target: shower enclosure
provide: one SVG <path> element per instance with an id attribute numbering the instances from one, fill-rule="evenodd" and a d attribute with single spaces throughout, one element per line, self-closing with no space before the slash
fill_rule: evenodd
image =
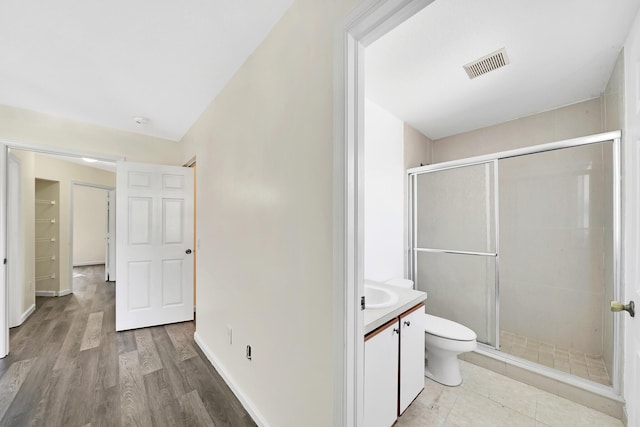
<path id="1" fill-rule="evenodd" d="M 508 358 L 516 358 L 536 369 L 558 372 L 617 389 L 617 355 L 618 325 L 608 303 L 619 295 L 618 270 L 620 208 L 619 131 L 457 161 L 409 169 L 410 237 L 409 270 L 417 288 L 428 293 L 426 308 L 428 313 L 456 321 L 474 330 L 483 349 Z"/>

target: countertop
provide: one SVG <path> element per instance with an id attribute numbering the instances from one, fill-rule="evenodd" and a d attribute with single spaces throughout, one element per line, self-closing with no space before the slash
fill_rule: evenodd
<path id="1" fill-rule="evenodd" d="M 427 293 L 410 289 L 405 289 L 376 282 L 374 285 L 391 290 L 398 295 L 398 302 L 394 305 L 389 307 L 377 309 L 364 309 L 364 329 L 365 335 L 411 308 L 427 299 Z"/>

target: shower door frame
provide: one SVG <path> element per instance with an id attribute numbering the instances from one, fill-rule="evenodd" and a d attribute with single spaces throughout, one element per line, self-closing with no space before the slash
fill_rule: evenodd
<path id="1" fill-rule="evenodd" d="M 499 348 L 499 253 L 499 218 L 498 177 L 498 159 L 480 160 L 476 157 L 456 161 L 424 166 L 408 170 L 408 210 L 409 214 L 408 227 L 409 237 L 408 241 L 409 245 L 407 256 L 407 269 L 410 279 L 417 283 L 417 259 L 420 252 L 461 255 L 477 256 L 489 258 L 494 258 L 494 286 L 495 290 L 494 313 L 495 329 L 494 333 L 495 339 L 495 349 Z M 493 217 L 494 239 L 493 252 L 468 251 L 449 249 L 425 248 L 416 248 L 417 236 L 418 231 L 414 221 L 417 216 L 417 203 L 412 202 L 417 199 L 417 176 L 423 174 L 489 164 L 493 165 L 492 175 L 493 181 L 492 189 L 494 202 L 494 213 Z M 491 318 L 487 316 L 486 322 L 490 324 Z M 462 164 L 454 164 L 465 160 L 469 161 Z M 490 330 L 489 325 L 487 325 L 487 332 Z M 443 167 L 436 167 L 438 165 Z"/>
<path id="2" fill-rule="evenodd" d="M 415 281 L 417 274 L 417 254 L 426 250 L 416 248 L 416 227 L 413 223 L 416 219 L 417 175 L 482 164 L 493 163 L 494 218 L 495 246 L 495 346 L 479 343 L 479 349 L 486 350 L 487 354 L 507 359 L 514 360 L 515 356 L 500 352 L 499 316 L 500 312 L 499 300 L 500 296 L 499 275 L 500 256 L 499 241 L 499 160 L 533 154 L 612 141 L 612 161 L 613 237 L 613 299 L 620 300 L 622 291 L 620 282 L 621 238 L 621 162 L 620 154 L 621 131 L 613 131 L 500 152 L 413 168 L 407 170 L 407 180 L 408 246 L 406 256 L 409 278 Z M 562 375 L 552 368 L 547 368 L 537 363 L 518 359 L 523 365 L 540 371 L 544 374 L 575 380 L 576 384 L 600 392 L 602 388 L 612 389 L 615 395 L 620 396 L 622 391 L 621 370 L 622 362 L 621 339 L 621 316 L 613 316 L 613 360 L 612 387 L 596 385 L 568 374 Z M 429 252 L 489 256 L 493 254 L 442 249 L 428 250 Z"/>

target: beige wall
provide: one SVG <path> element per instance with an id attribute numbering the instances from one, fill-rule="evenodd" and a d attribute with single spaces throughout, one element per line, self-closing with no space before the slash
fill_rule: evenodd
<path id="1" fill-rule="evenodd" d="M 73 266 L 86 265 L 104 264 L 106 259 L 105 241 L 106 229 L 107 190 L 98 188 L 80 185 L 74 185 L 73 191 Z"/>
<path id="2" fill-rule="evenodd" d="M 333 52 L 335 32 L 347 11 L 356 1 L 318 0 L 297 0 L 268 36 L 206 110 L 184 139 L 183 161 L 198 156 L 197 210 L 199 239 L 197 281 L 198 317 L 197 334 L 237 386 L 271 426 L 330 426 L 333 421 L 332 260 Z M 246 344 L 253 345 L 253 361 L 245 359 Z M 228 344 L 227 326 L 233 327 L 233 345 Z"/>
<path id="3" fill-rule="evenodd" d="M 622 50 L 617 59 L 613 70 L 605 89 L 603 96 L 603 109 L 604 131 L 620 130 L 624 128 L 624 54 Z"/>
<path id="4" fill-rule="evenodd" d="M 22 246 L 23 252 L 22 258 L 23 260 L 23 302 L 22 313 L 26 312 L 35 302 L 35 266 L 33 261 L 35 258 L 35 248 L 33 244 L 26 244 L 29 242 L 34 242 L 35 234 L 35 225 L 34 206 L 33 202 L 35 198 L 34 171 L 34 157 L 33 153 L 13 150 L 12 154 L 19 158 L 21 163 L 21 205 L 22 227 L 20 233 L 23 244 Z"/>
<path id="5" fill-rule="evenodd" d="M 433 163 L 437 163 L 535 145 L 603 132 L 602 105 L 602 98 L 596 98 L 591 100 L 492 126 L 433 141 Z"/>
<path id="6" fill-rule="evenodd" d="M 60 249 L 60 289 L 54 289 L 63 292 L 69 289 L 71 283 L 70 258 L 71 254 L 70 227 L 70 220 L 71 208 L 70 203 L 71 181 L 75 181 L 100 185 L 104 186 L 115 187 L 115 173 L 101 170 L 39 155 L 35 155 L 34 169 L 36 178 L 45 179 L 60 182 L 59 210 L 60 209 L 59 219 L 60 235 L 59 239 Z"/>
<path id="7" fill-rule="evenodd" d="M 179 164 L 181 150 L 179 144 L 166 140 L 142 135 L 57 117 L 17 108 L 0 105 L 0 141 L 13 141 L 31 144 L 123 157 L 130 161 L 175 165 Z"/>
<path id="8" fill-rule="evenodd" d="M 404 168 L 407 169 L 424 165 L 432 164 L 432 141 L 414 128 L 404 122 Z"/>

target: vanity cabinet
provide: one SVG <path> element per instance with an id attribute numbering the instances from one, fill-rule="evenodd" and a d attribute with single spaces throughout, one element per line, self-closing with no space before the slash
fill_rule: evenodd
<path id="1" fill-rule="evenodd" d="M 400 365 L 399 406 L 398 415 L 402 414 L 424 387 L 425 353 L 425 329 L 424 320 L 425 308 L 424 304 L 421 304 L 404 313 L 400 317 Z"/>
<path id="2" fill-rule="evenodd" d="M 421 303 L 408 310 L 371 332 L 365 336 L 364 361 L 365 368 L 364 377 L 364 426 L 369 427 L 388 427 L 392 425 L 421 391 L 424 387 L 424 318 L 425 306 Z"/>
<path id="3" fill-rule="evenodd" d="M 389 427 L 397 420 L 397 414 L 399 343 L 399 321 L 395 317 L 393 320 L 373 331 L 365 337 L 364 360 L 365 369 L 364 376 L 364 425 L 368 427 Z"/>

